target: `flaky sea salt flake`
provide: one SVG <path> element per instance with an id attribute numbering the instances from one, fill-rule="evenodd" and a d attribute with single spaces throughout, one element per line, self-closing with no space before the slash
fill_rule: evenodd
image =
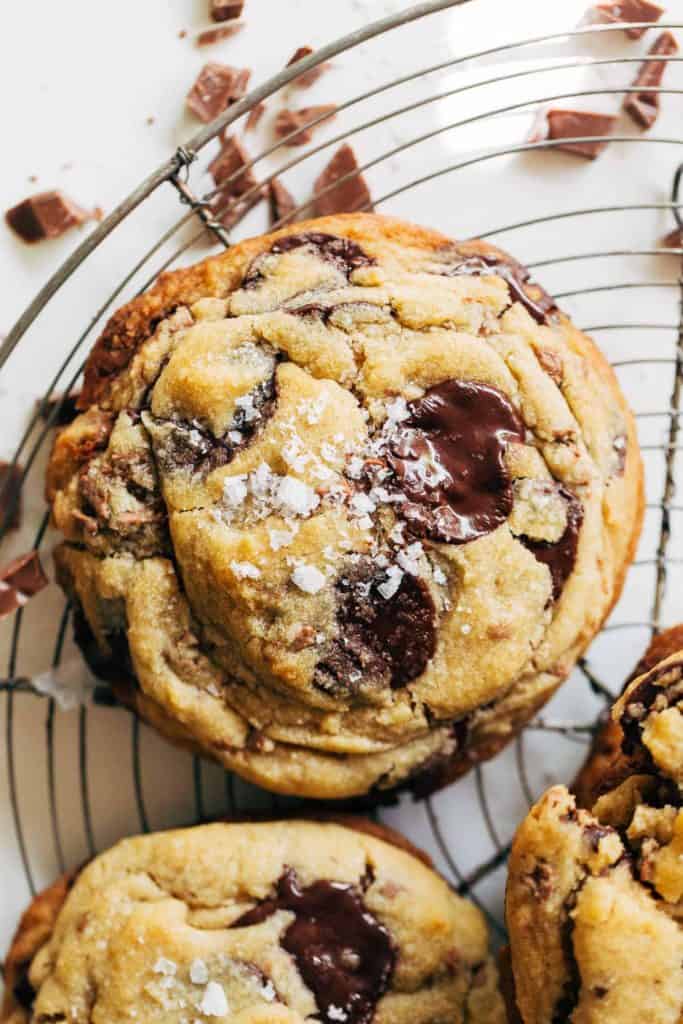
<path id="1" fill-rule="evenodd" d="M 207 985 L 198 1008 L 200 1012 L 206 1016 L 217 1017 L 226 1017 L 229 1011 L 228 1002 L 223 987 L 218 983 L 214 981 L 209 981 Z"/>
<path id="2" fill-rule="evenodd" d="M 196 958 L 191 962 L 189 972 L 191 983 L 199 985 L 205 985 L 209 979 L 209 972 L 205 962 L 201 958 Z"/>
<path id="3" fill-rule="evenodd" d="M 305 563 L 300 563 L 293 571 L 291 577 L 293 583 L 302 591 L 309 594 L 315 594 L 319 592 L 325 584 L 326 578 L 323 573 L 314 566 L 309 565 Z"/>
<path id="4" fill-rule="evenodd" d="M 237 578 L 241 579 L 245 578 L 252 579 L 258 579 L 261 575 L 260 569 L 252 563 L 246 562 L 233 561 L 229 564 L 231 569 Z"/>

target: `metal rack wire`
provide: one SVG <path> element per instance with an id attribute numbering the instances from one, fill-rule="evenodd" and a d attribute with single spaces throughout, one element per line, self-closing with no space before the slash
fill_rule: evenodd
<path id="1" fill-rule="evenodd" d="M 380 39 L 396 28 L 465 4 L 471 0 L 432 0 L 376 22 L 322 49 L 270 79 L 200 132 L 151 175 L 92 232 L 37 295 L 0 347 L 0 370 L 64 284 L 143 201 L 168 184 L 187 208 L 148 248 L 96 308 L 60 364 L 16 448 L 14 460 L 23 466 L 22 483 L 39 474 L 38 464 L 60 414 L 62 400 L 50 403 L 58 392 L 67 395 L 80 377 L 84 354 L 104 318 L 144 275 L 141 291 L 163 270 L 175 264 L 210 233 L 220 245 L 229 246 L 239 232 L 239 223 L 228 233 L 216 213 L 216 200 L 227 195 L 232 178 L 204 194 L 193 181 L 205 146 L 221 132 L 303 72 L 367 42 Z M 669 390 L 660 407 L 637 413 L 641 424 L 664 421 L 665 439 L 643 443 L 643 450 L 662 457 L 661 493 L 650 493 L 647 508 L 657 521 L 653 552 L 637 559 L 635 566 L 652 570 L 652 586 L 646 605 L 649 617 L 643 621 L 612 619 L 604 635 L 627 629 L 653 634 L 665 625 L 665 600 L 683 559 L 671 555 L 673 518 L 683 507 L 674 501 L 677 453 L 682 450 L 681 419 L 683 412 L 683 277 L 671 275 L 672 256 L 683 257 L 683 250 L 652 247 L 599 248 L 573 254 L 561 253 L 525 261 L 533 271 L 619 257 L 645 259 L 667 265 L 667 278 L 654 272 L 648 277 L 554 289 L 559 302 L 658 288 L 678 299 L 677 322 L 599 321 L 579 325 L 599 335 L 613 330 L 667 332 L 674 337 L 671 351 L 663 356 L 661 347 L 613 360 L 614 367 L 667 368 Z M 486 768 L 476 768 L 471 785 L 490 853 L 476 863 L 465 866 L 442 815 L 441 797 L 430 798 L 423 804 L 432 844 L 453 884 L 482 904 L 499 930 L 499 893 L 481 892 L 505 863 L 511 832 L 498 822 Z M 614 57 L 578 57 L 496 74 L 440 91 L 365 120 L 283 160 L 287 139 L 281 139 L 259 153 L 247 167 L 256 167 L 268 158 L 279 162 L 275 170 L 259 176 L 258 189 L 318 154 L 370 129 L 439 101 L 524 79 L 534 83 L 555 70 L 640 64 L 645 57 L 624 54 Z M 30 675 L 20 670 L 23 610 L 17 610 L 12 624 L 7 667 L 0 688 L 5 704 L 5 735 L 9 797 L 17 844 L 29 892 L 37 891 L 37 873 L 29 853 L 23 811 L 27 798 L 17 766 L 17 701 L 36 699 Z M 621 33 L 621 25 L 590 25 L 567 32 L 531 38 L 459 56 L 406 74 L 348 99 L 337 109 L 353 113 L 360 104 L 428 75 L 535 51 L 551 43 Z M 361 165 L 357 174 L 370 170 L 439 135 L 505 115 L 579 97 L 608 96 L 633 91 L 681 96 L 683 88 L 606 87 L 538 95 L 518 103 L 492 107 L 404 140 Z M 475 234 L 514 246 L 517 234 L 531 228 L 555 229 L 565 221 L 663 210 L 683 228 L 678 206 L 679 166 L 668 201 L 601 204 L 557 210 L 530 218 L 483 228 Z M 427 183 L 435 187 L 467 168 L 564 144 L 563 140 L 491 147 L 429 171 L 381 193 L 373 202 L 380 212 L 392 212 L 393 201 Z M 527 753 L 528 737 L 541 732 L 574 745 L 588 742 L 595 721 L 547 715 L 539 717 L 516 742 L 512 756 L 524 801 L 534 800 Z M 68 866 L 57 789 L 58 760 L 55 740 L 56 706 L 53 698 L 41 698 L 45 704 L 47 794 L 54 861 L 61 871 Z M 81 813 L 87 856 L 97 852 L 88 766 L 90 707 L 79 708 L 77 736 Z M 131 717 L 129 758 L 139 830 L 149 830 L 151 820 L 144 792 L 141 736 L 144 729 Z M 587 656 L 578 666 L 583 685 L 601 706 L 612 699 L 618 680 L 603 681 Z M 674 164 L 680 164 L 683 138 L 620 133 L 603 137 L 610 145 L 650 144 L 674 147 Z M 226 774 L 225 807 L 229 814 L 257 799 L 255 791 Z M 201 761 L 193 759 L 194 817 L 201 821 L 207 814 Z M 59 665 L 68 633 L 69 607 L 65 606 L 56 624 L 52 663 Z M 45 512 L 34 539 L 37 549 L 45 544 L 49 518 Z M 296 218 L 307 206 L 303 204 L 282 222 Z M 681 28 L 683 23 L 665 22 L 659 28 Z M 286 806 L 277 798 L 271 798 L 275 807 Z"/>

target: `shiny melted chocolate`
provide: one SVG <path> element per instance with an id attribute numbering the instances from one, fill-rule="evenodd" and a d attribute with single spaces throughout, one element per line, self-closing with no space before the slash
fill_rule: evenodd
<path id="1" fill-rule="evenodd" d="M 333 265 L 349 278 L 352 272 L 360 267 L 373 265 L 375 261 L 356 243 L 350 239 L 320 232 L 309 232 L 300 234 L 287 235 L 276 240 L 269 251 L 274 254 L 280 254 L 304 247 L 312 248 L 320 259 Z M 243 279 L 243 288 L 255 287 L 263 277 L 259 268 L 260 256 L 254 262 Z"/>
<path id="2" fill-rule="evenodd" d="M 524 535 L 517 537 L 538 561 L 548 566 L 552 577 L 553 598 L 556 602 L 562 592 L 563 588 L 575 565 L 579 534 L 583 520 L 583 506 L 577 497 L 561 485 L 557 485 L 557 489 L 566 506 L 566 527 L 561 537 L 555 542 L 536 540 Z"/>
<path id="3" fill-rule="evenodd" d="M 233 923 L 233 928 L 257 925 L 279 910 L 286 910 L 294 914 L 294 919 L 282 936 L 281 945 L 294 959 L 305 984 L 314 995 L 321 1021 L 332 1023 L 343 1019 L 348 1024 L 370 1024 L 377 1003 L 388 987 L 396 961 L 396 952 L 388 931 L 367 909 L 356 887 L 346 883 L 320 880 L 303 889 L 294 870 L 288 867 L 277 883 L 276 895 L 260 903 Z"/>
<path id="4" fill-rule="evenodd" d="M 408 404 L 409 416 L 390 437 L 388 461 L 407 500 L 398 507 L 413 532 L 437 541 L 465 543 L 492 532 L 508 518 L 513 504 L 512 483 L 504 462 L 504 455 L 509 442 L 524 442 L 524 424 L 507 397 L 495 387 L 479 382 L 453 379 L 442 383 L 428 390 L 423 397 Z"/>
<path id="5" fill-rule="evenodd" d="M 463 275 L 478 276 L 489 274 L 495 274 L 504 279 L 507 284 L 514 301 L 518 301 L 524 306 L 535 321 L 540 324 L 546 324 L 551 313 L 556 311 L 557 307 L 551 296 L 540 286 L 531 280 L 530 272 L 517 262 L 494 254 L 479 254 L 466 256 L 456 259 L 446 272 L 447 276 L 459 276 Z"/>

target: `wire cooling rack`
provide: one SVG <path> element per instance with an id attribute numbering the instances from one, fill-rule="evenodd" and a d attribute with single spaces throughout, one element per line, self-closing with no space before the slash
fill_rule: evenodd
<path id="1" fill-rule="evenodd" d="M 656 31 L 682 25 L 664 21 L 639 44 L 627 40 L 620 25 L 590 25 L 465 53 L 409 70 L 343 101 L 333 125 L 321 125 L 313 144 L 301 150 L 267 142 L 252 162 L 261 186 L 276 175 L 301 192 L 303 210 L 312 178 L 340 144 L 351 138 L 378 210 L 436 226 L 452 236 L 491 238 L 526 263 L 582 328 L 592 333 L 605 349 L 637 414 L 646 468 L 648 506 L 643 539 L 622 600 L 574 674 L 537 720 L 500 756 L 440 794 L 417 804 L 406 798 L 377 812 L 430 851 L 452 884 L 482 905 L 496 931 L 502 933 L 502 893 L 510 838 L 525 809 L 551 781 L 570 779 L 585 753 L 594 724 L 654 632 L 683 618 L 680 594 L 683 560 L 675 482 L 681 450 L 680 418 L 683 413 L 683 249 L 662 249 L 657 240 L 681 222 L 677 206 L 683 141 L 680 131 L 683 58 L 671 58 L 665 86 L 649 89 L 661 95 L 662 116 L 647 134 L 622 121 L 594 165 L 552 150 L 553 143 L 525 143 L 533 114 L 547 106 L 618 107 Z M 19 908 L 51 877 L 124 835 L 254 807 L 287 812 L 296 802 L 271 796 L 200 760 L 172 749 L 122 709 L 87 700 L 69 715 L 36 689 L 36 672 L 78 658 L 69 635 L 69 609 L 53 586 L 6 622 L 7 660 L 0 682 L 6 751 L 7 859 L 0 931 L 8 932 Z M 106 317 L 122 302 L 148 286 L 160 272 L 266 228 L 255 208 L 227 232 L 215 215 L 231 203 L 224 190 L 207 188 L 206 160 L 218 131 L 241 124 L 254 105 L 279 93 L 299 74 L 331 59 L 377 61 L 399 32 L 439 33 L 470 0 L 431 0 L 370 25 L 320 50 L 261 85 L 175 152 L 92 232 L 38 294 L 0 347 L 0 367 L 6 375 L 15 360 L 49 382 L 15 449 L 36 535 L 20 539 L 48 554 L 55 540 L 39 495 L 45 459 L 62 404 L 51 400 L 76 386 L 84 358 Z M 61 356 L 55 366 L 40 356 L 52 309 L 62 301 L 75 308 L 74 341 L 51 342 Z M 101 294 L 78 292 L 78 270 L 98 259 Z M 108 252 L 121 262 L 121 251 L 135 252 L 122 279 L 112 283 Z M 153 237 L 147 222 L 134 220 L 159 199 Z"/>

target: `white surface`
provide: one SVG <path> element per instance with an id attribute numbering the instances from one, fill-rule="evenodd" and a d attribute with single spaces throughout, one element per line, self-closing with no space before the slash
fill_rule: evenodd
<path id="1" fill-rule="evenodd" d="M 183 112 L 183 97 L 205 59 L 254 67 L 254 83 L 279 69 L 299 44 L 321 44 L 403 3 L 246 0 L 246 31 L 226 43 L 198 51 L 190 37 L 205 24 L 205 0 L 120 0 L 114 6 L 73 0 L 41 6 L 38 26 L 34 4 L 11 3 L 12 19 L 0 37 L 0 66 L 4 80 L 4 155 L 0 197 L 3 209 L 35 188 L 63 187 L 78 201 L 110 208 L 196 128 Z M 593 165 L 561 154 L 515 155 L 459 171 L 393 197 L 379 208 L 464 237 L 519 220 L 584 206 L 665 200 L 680 152 L 672 145 L 614 143 Z M 584 4 L 474 0 L 474 4 L 424 21 L 341 57 L 313 90 L 289 98 L 298 105 L 342 99 L 416 68 L 517 38 L 570 28 L 580 20 Z M 182 210 L 167 186 L 98 251 L 38 320 L 0 377 L 0 457 L 11 454 L 37 394 L 42 393 L 63 355 L 131 263 Z M 79 758 L 86 778 L 94 844 L 99 849 L 141 825 L 133 785 L 132 721 L 124 711 L 95 708 L 79 719 L 79 712 L 54 712 L 56 814 L 65 864 L 75 864 L 89 854 Z M 632 79 L 636 65 L 617 71 L 548 73 L 443 99 L 362 133 L 353 145 L 364 161 L 406 140 L 472 117 L 480 110 L 512 105 L 528 98 Z M 46 700 L 18 695 L 13 704 L 15 783 L 30 868 L 36 885 L 47 883 L 60 868 L 50 818 Z M 482 79 L 564 59 L 570 54 L 620 53 L 635 57 L 646 50 L 647 39 L 634 44 L 618 33 L 604 39 L 518 51 L 431 75 L 342 114 L 320 140 L 384 111 Z M 645 211 L 568 220 L 499 236 L 521 259 L 530 261 L 596 249 L 651 248 L 672 223 L 669 213 Z M 473 777 L 437 796 L 430 806 L 405 801 L 385 814 L 431 851 L 450 878 L 454 874 L 431 826 L 437 814 L 448 851 L 465 873 L 494 852 Z M 480 146 L 503 146 L 524 139 L 530 119 L 529 108 L 442 133 L 367 172 L 374 196 L 381 196 L 426 173 L 466 159 Z M 192 759 L 141 728 L 142 791 L 150 827 L 189 821 L 196 816 Z M 3 283 L 0 328 L 5 330 L 78 240 L 79 233 L 30 249 L 15 241 L 3 227 L 0 232 Z M 0 947 L 29 898 L 10 807 L 6 749 L 8 701 L 1 699 L 0 713 Z M 582 326 L 631 321 L 676 324 L 678 314 L 675 288 L 597 294 L 562 303 Z M 631 257 L 560 264 L 538 274 L 551 291 L 626 280 L 674 280 L 679 272 L 676 258 Z M 62 599 L 53 586 L 31 603 L 25 616 L 16 673 L 38 673 L 48 668 Z M 505 843 L 526 805 L 512 747 L 481 772 L 496 831 Z M 530 731 L 525 738 L 530 787 L 536 795 L 553 779 L 569 779 L 584 751 L 580 744 Z M 615 690 L 641 651 L 649 632 L 641 627 L 603 633 L 591 647 L 590 664 Z M 665 408 L 671 388 L 670 365 L 620 369 L 620 376 L 637 411 Z M 597 335 L 612 358 L 673 354 L 675 330 L 623 330 Z M 633 569 L 614 622 L 644 622 L 650 615 L 653 571 L 646 566 Z M 589 719 L 599 705 L 576 676 L 546 710 L 549 718 Z M 3 548 L 3 558 L 27 546 L 44 509 L 41 494 L 42 453 L 31 472 L 24 529 Z M 224 812 L 227 786 L 221 770 L 206 763 L 200 767 L 204 813 Z M 681 97 L 668 96 L 653 135 L 680 139 Z M 326 155 L 322 153 L 284 178 L 302 200 Z M 499 869 L 478 888 L 477 894 L 499 917 L 504 872 Z M 663 456 L 657 451 L 646 455 L 650 501 L 661 495 Z M 659 522 L 657 510 L 649 511 L 640 556 L 653 557 Z M 661 418 L 641 421 L 645 443 L 664 439 L 667 423 Z M 669 586 L 665 622 L 681 618 L 680 586 Z M 236 785 L 242 800 L 269 806 L 270 798 Z M 674 517 L 671 555 L 683 556 L 678 518 Z M 666 85 L 682 87 L 680 64 L 669 68 Z M 585 102 L 616 109 L 618 97 Z M 249 225 L 262 227 L 258 210 Z M 259 141 L 269 138 L 266 118 Z M 54 538 L 47 538 L 45 565 Z M 74 656 L 69 639 L 64 659 Z"/>

